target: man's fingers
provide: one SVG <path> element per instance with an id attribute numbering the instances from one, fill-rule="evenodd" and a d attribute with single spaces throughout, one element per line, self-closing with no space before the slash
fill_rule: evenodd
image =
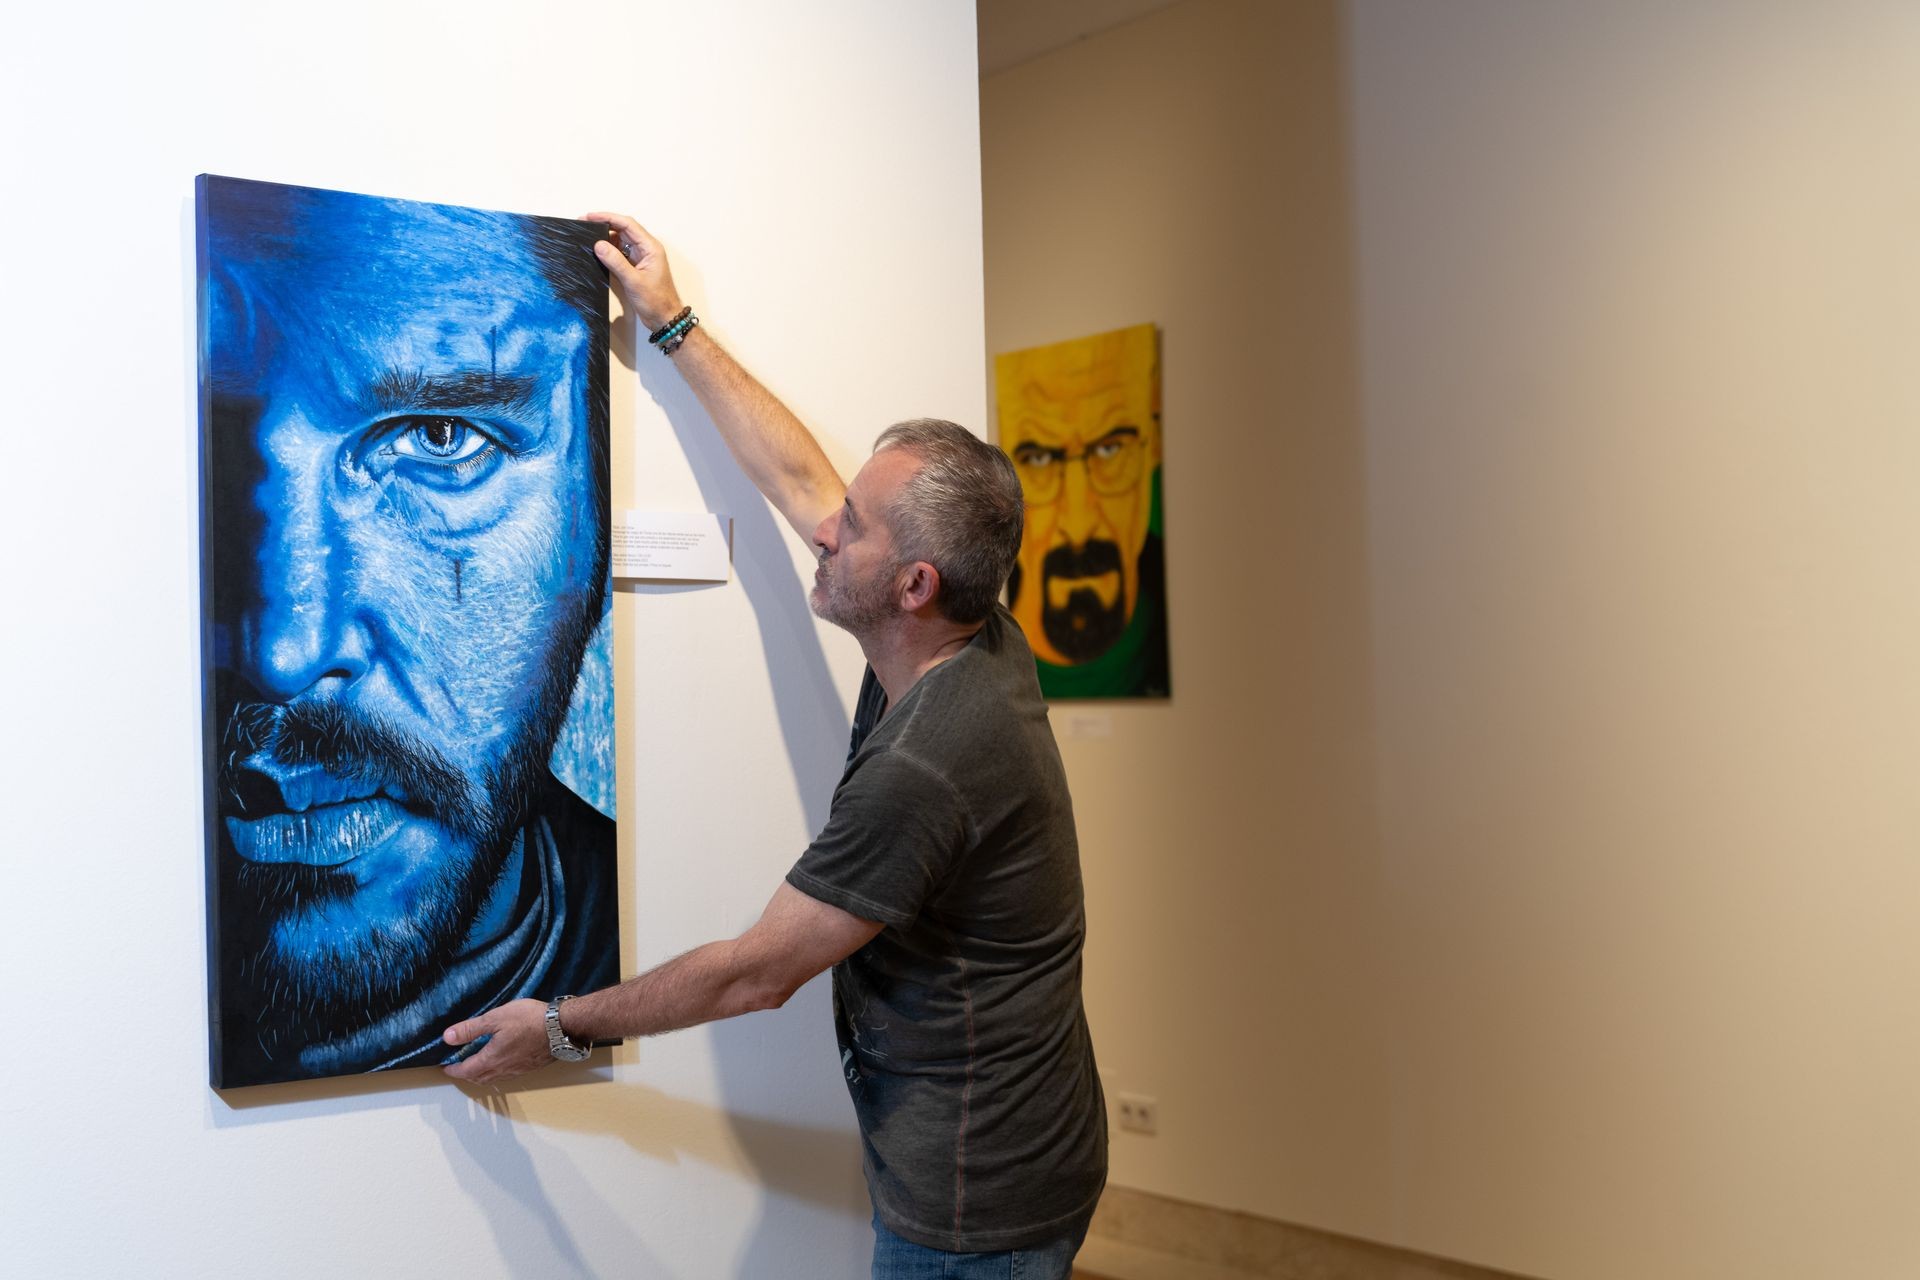
<path id="1" fill-rule="evenodd" d="M 460 1057 L 458 1061 L 444 1065 L 443 1071 L 452 1078 L 479 1083 L 489 1081 L 498 1075 L 500 1051 L 494 1040 L 489 1039 L 474 1050 Z M 450 1028 L 449 1037 L 454 1032 Z"/>
<path id="2" fill-rule="evenodd" d="M 611 212 L 591 212 L 581 216 L 583 220 L 608 223 L 632 240 L 652 240 L 651 235 L 631 217 L 623 214 Z"/>
<path id="3" fill-rule="evenodd" d="M 466 1044 L 488 1033 L 487 1014 L 475 1018 L 466 1020 L 449 1027 L 443 1032 L 443 1041 L 450 1045 L 461 1045 Z"/>
<path id="4" fill-rule="evenodd" d="M 631 218 L 621 214 L 597 212 L 584 215 L 584 220 L 606 222 L 613 227 L 619 239 L 620 247 L 641 259 L 658 252 L 657 242 L 643 227 Z"/>
<path id="5" fill-rule="evenodd" d="M 619 238 L 618 255 L 637 266 L 650 260 L 658 261 L 662 253 L 659 243 L 636 221 L 624 215 L 607 212 L 596 212 L 583 215 L 583 220 L 606 222 L 615 228 Z"/>
<path id="6" fill-rule="evenodd" d="M 602 240 L 595 243 L 594 250 L 597 259 L 624 284 L 630 287 L 635 283 L 636 267 L 618 247 L 607 241 Z"/>
<path id="7" fill-rule="evenodd" d="M 611 212 L 597 212 L 584 215 L 585 219 L 605 222 L 616 229 L 616 236 L 595 240 L 594 254 L 638 318 L 651 329 L 664 322 L 681 304 L 673 288 L 665 250 L 638 222 L 628 216 Z"/>

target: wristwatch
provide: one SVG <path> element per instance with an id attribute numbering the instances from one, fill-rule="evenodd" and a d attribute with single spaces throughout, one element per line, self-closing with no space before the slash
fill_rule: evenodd
<path id="1" fill-rule="evenodd" d="M 545 1022 L 550 1052 L 553 1058 L 563 1061 L 576 1062 L 586 1060 L 591 1054 L 591 1045 L 577 1043 L 569 1038 L 561 1027 L 558 1009 L 562 1003 L 575 997 L 571 995 L 555 997 L 548 1005 L 545 1016 Z"/>

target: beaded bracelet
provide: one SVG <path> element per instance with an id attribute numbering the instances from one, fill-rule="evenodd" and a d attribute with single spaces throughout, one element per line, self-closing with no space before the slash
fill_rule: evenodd
<path id="1" fill-rule="evenodd" d="M 659 330 L 650 340 L 660 346 L 664 353 L 670 345 L 677 345 L 676 339 L 681 338 L 696 320 L 689 307 L 673 320 Z"/>
<path id="2" fill-rule="evenodd" d="M 674 330 L 661 340 L 660 349 L 664 355 L 671 357 L 683 343 L 688 335 L 699 323 L 698 317 L 690 315 L 684 320 Z"/>
<path id="3" fill-rule="evenodd" d="M 691 306 L 683 306 L 679 313 L 659 328 L 653 331 L 649 338 L 650 345 L 659 343 L 675 326 L 679 325 L 691 315 Z"/>

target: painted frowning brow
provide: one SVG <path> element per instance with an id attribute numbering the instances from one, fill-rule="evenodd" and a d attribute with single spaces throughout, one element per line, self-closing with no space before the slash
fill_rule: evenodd
<path id="1" fill-rule="evenodd" d="M 1110 429 L 1094 440 L 1078 453 L 1061 446 L 1044 444 L 1036 440 L 1024 440 L 1014 446 L 1011 452 L 1016 455 L 1023 451 L 1045 455 L 1056 461 L 1065 461 L 1107 444 L 1140 439 L 1141 433 L 1137 427 L 1130 425 L 1121 425 Z"/>
<path id="2" fill-rule="evenodd" d="M 427 412 L 438 411 L 447 412 L 489 410 L 512 413 L 527 410 L 535 405 L 539 379 L 525 375 L 502 375 L 473 371 L 432 378 L 418 371 L 391 369 L 378 376 L 369 387 L 363 403 L 369 413 Z"/>

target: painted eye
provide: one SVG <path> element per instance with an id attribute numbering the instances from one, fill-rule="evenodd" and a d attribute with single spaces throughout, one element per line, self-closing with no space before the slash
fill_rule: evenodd
<path id="1" fill-rule="evenodd" d="M 399 428 L 389 447 L 400 456 L 448 464 L 457 464 L 476 456 L 492 443 L 488 437 L 463 419 L 437 416 L 402 419 L 393 424 Z"/>
<path id="2" fill-rule="evenodd" d="M 1125 441 L 1115 439 L 1098 441 L 1091 449 L 1093 456 L 1098 460 L 1106 461 L 1111 460 L 1119 456 L 1125 445 Z"/>
<path id="3" fill-rule="evenodd" d="M 1015 460 L 1019 465 L 1035 469 L 1039 469 L 1049 466 L 1059 458 L 1056 451 L 1029 444 L 1024 444 L 1017 447 L 1014 453 Z"/>

